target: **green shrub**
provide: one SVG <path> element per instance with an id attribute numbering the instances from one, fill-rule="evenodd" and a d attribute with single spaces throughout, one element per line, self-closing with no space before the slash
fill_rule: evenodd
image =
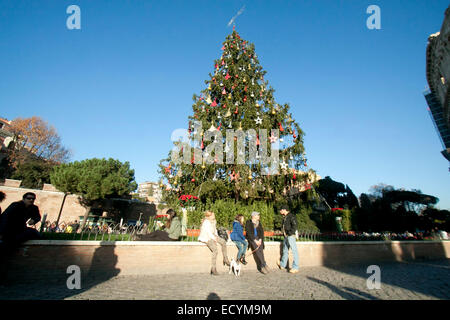
<path id="1" fill-rule="evenodd" d="M 188 228 L 195 227 L 199 228 L 204 217 L 204 211 L 209 210 L 214 212 L 216 217 L 218 227 L 222 226 L 230 230 L 235 217 L 238 214 L 243 214 L 246 220 L 251 219 L 251 212 L 256 211 L 260 212 L 260 220 L 263 226 L 264 230 L 272 230 L 273 228 L 274 209 L 272 205 L 268 205 L 266 202 L 260 201 L 256 201 L 251 204 L 247 205 L 240 203 L 235 203 L 235 201 L 230 199 L 218 200 L 213 203 L 208 200 L 206 204 L 198 203 L 193 211 L 188 211 Z"/>

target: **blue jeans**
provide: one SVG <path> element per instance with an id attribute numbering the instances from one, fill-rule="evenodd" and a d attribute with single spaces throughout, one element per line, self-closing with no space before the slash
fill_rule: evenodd
<path id="1" fill-rule="evenodd" d="M 297 248 L 296 243 L 296 239 L 295 235 L 291 235 L 293 236 L 286 237 L 284 238 L 283 245 L 283 250 L 282 257 L 280 263 L 281 267 L 285 268 L 287 264 L 289 256 L 289 247 L 292 251 L 293 255 L 293 260 L 292 269 L 294 269 L 298 270 L 299 268 L 299 260 Z"/>
<path id="2" fill-rule="evenodd" d="M 245 241 L 233 241 L 238 248 L 237 261 L 239 261 L 242 256 L 245 256 L 245 253 L 248 247 L 248 245 L 247 241 L 243 240 Z"/>

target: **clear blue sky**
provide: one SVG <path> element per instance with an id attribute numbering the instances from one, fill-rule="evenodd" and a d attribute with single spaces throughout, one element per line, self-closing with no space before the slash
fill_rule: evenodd
<path id="1" fill-rule="evenodd" d="M 267 74 L 266 78 L 274 89 L 277 102 L 290 104 L 294 116 L 305 132 L 305 145 L 309 165 L 323 177 L 327 176 L 349 185 L 358 196 L 376 183 L 386 183 L 398 188 L 417 189 L 440 198 L 439 208 L 450 208 L 450 178 L 447 162 L 440 153 L 442 147 L 429 115 L 422 92 L 426 85 L 425 70 L 425 53 L 428 36 L 440 30 L 448 0 L 416 1 L 164 1 L 80 1 L 0 1 L 0 116 L 8 118 L 40 116 L 56 127 L 65 145 L 73 150 L 73 161 L 96 157 L 111 157 L 130 162 L 138 182 L 158 181 L 157 164 L 172 148 L 170 136 L 174 129 L 187 127 L 187 117 L 191 114 L 192 95 L 205 88 L 204 81 L 213 70 L 213 60 L 220 57 L 222 42 L 233 29 L 226 24 L 245 4 L 245 10 L 236 20 L 237 30 L 244 39 L 254 43 L 258 57 Z M 81 30 L 68 30 L 66 9 L 71 3 L 81 7 Z M 368 30 L 366 8 L 373 3 L 381 8 L 381 30 Z"/>

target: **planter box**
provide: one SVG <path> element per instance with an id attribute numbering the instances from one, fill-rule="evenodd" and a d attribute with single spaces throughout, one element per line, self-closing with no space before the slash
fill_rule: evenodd
<path id="1" fill-rule="evenodd" d="M 198 237 L 200 234 L 200 229 L 187 229 L 187 236 L 190 237 Z"/>

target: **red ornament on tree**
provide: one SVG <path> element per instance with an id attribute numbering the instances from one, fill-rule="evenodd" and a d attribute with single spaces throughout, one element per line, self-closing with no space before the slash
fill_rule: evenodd
<path id="1" fill-rule="evenodd" d="M 210 105 L 213 107 L 217 106 L 216 98 L 213 103 Z"/>
<path id="2" fill-rule="evenodd" d="M 279 129 L 282 133 L 284 130 L 282 126 L 280 122 L 279 125 Z"/>

